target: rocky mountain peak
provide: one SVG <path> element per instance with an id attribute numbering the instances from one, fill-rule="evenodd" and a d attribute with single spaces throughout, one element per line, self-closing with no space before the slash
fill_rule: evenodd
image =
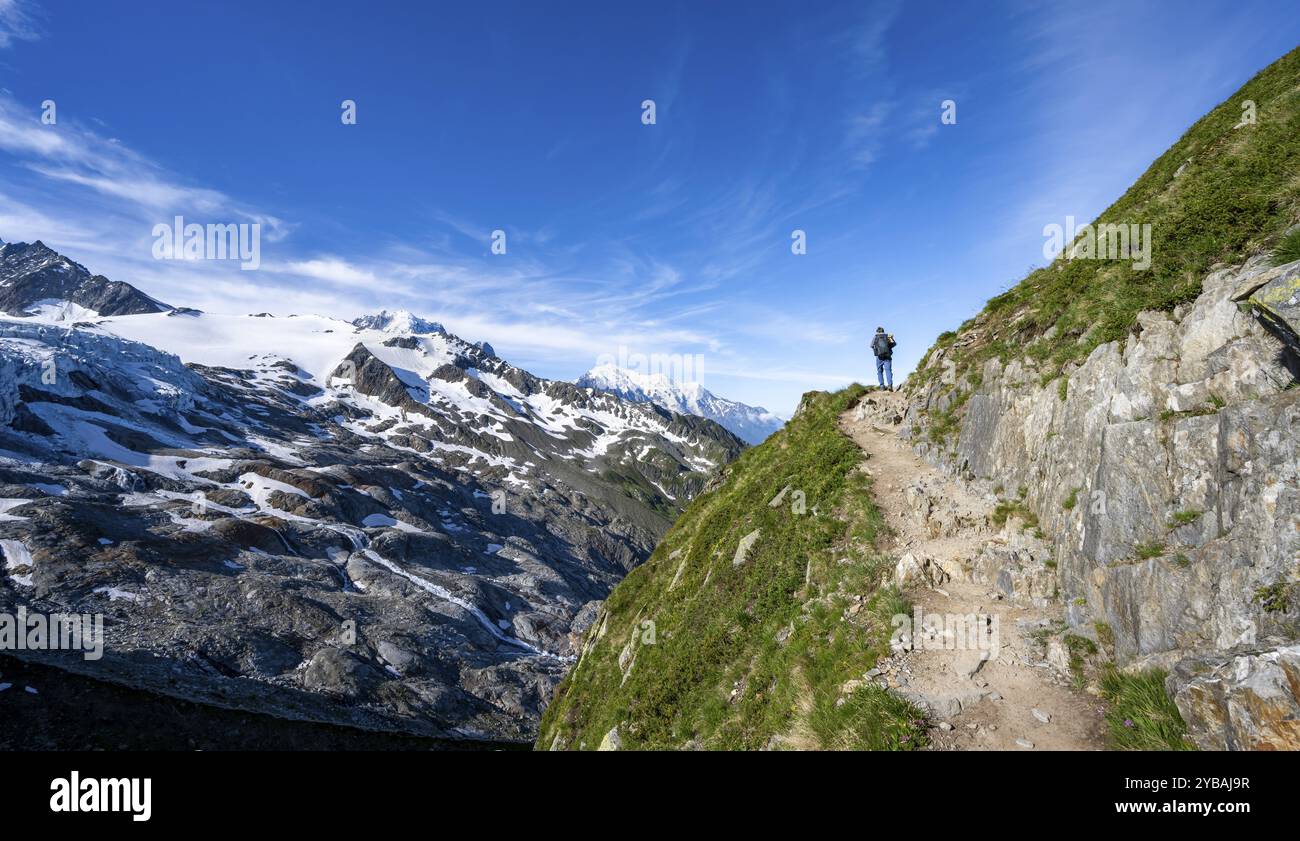
<path id="1" fill-rule="evenodd" d="M 51 263 L 60 263 L 85 271 L 84 268 L 62 256 L 38 240 L 32 243 L 19 242 L 11 243 L 0 242 L 0 261 L 7 271 L 33 271 Z M 11 280 L 8 276 L 4 280 Z"/>
<path id="2" fill-rule="evenodd" d="M 101 275 L 94 275 L 82 265 L 71 260 L 37 240 L 32 243 L 5 243 L 0 246 L 0 312 L 18 316 L 42 314 L 58 320 L 74 320 L 97 317 L 162 312 L 170 308 L 127 283 L 111 280 Z"/>

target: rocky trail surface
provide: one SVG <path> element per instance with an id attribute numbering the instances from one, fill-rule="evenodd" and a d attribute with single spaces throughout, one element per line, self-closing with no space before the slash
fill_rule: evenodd
<path id="1" fill-rule="evenodd" d="M 1050 548 L 1027 532 L 1014 515 L 1000 528 L 994 526 L 998 495 L 941 473 L 921 459 L 897 432 L 907 401 L 901 393 L 873 392 L 840 419 L 843 429 L 867 454 L 862 469 L 874 476 L 873 495 L 891 530 L 883 549 L 899 558 L 893 579 L 914 603 L 913 624 L 897 634 L 892 654 L 867 675 L 927 710 L 932 720 L 931 748 L 941 750 L 1090 750 L 1104 748 L 1101 702 L 1075 686 L 1064 636 L 1063 609 L 1055 598 L 1048 561 Z"/>

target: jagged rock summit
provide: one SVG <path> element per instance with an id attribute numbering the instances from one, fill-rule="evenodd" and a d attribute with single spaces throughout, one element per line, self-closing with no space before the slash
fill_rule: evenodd
<path id="1" fill-rule="evenodd" d="M 83 266 L 59 254 L 38 241 L 31 243 L 4 243 L 0 240 L 0 312 L 16 316 L 41 315 L 47 319 L 68 322 L 96 317 L 163 312 L 171 308 L 146 295 L 127 283 L 109 280 L 101 275 L 94 275 Z"/>

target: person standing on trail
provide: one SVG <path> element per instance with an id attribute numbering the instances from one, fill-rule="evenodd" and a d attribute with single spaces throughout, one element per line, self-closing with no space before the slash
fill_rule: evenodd
<path id="1" fill-rule="evenodd" d="M 879 386 L 892 391 L 892 350 L 896 344 L 892 334 L 886 334 L 883 327 L 878 327 L 871 343 L 871 348 L 876 358 L 876 364 Z"/>

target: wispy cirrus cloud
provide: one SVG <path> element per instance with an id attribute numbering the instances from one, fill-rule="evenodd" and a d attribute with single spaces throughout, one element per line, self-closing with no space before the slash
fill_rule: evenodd
<path id="1" fill-rule="evenodd" d="M 381 281 L 372 270 L 360 267 L 337 257 L 328 256 L 299 261 L 291 261 L 283 264 L 283 271 L 289 274 L 320 280 L 340 286 L 360 286 L 373 288 L 381 285 Z"/>
<path id="2" fill-rule="evenodd" d="M 0 96 L 0 151 L 8 152 L 19 165 L 49 181 L 73 185 L 112 199 L 120 212 L 148 221 L 172 214 L 195 214 L 218 215 L 223 219 L 261 223 L 267 238 L 273 242 L 287 234 L 287 228 L 278 217 L 245 206 L 219 191 L 193 184 L 139 155 L 115 139 L 104 136 L 60 115 L 56 124 L 48 125 L 40 121 L 40 111 L 23 107 L 10 96 Z"/>
<path id="3" fill-rule="evenodd" d="M 847 126 L 845 132 L 845 148 L 853 167 L 861 169 L 868 167 L 877 160 L 885 140 L 885 131 L 894 106 L 892 102 L 877 102 L 869 107 L 865 112 L 851 114 L 846 118 Z"/>
<path id="4" fill-rule="evenodd" d="M 880 0 L 859 8 L 857 21 L 846 28 L 838 38 L 848 46 L 844 53 L 844 70 L 854 102 L 845 113 L 844 145 L 851 169 L 864 169 L 875 163 L 886 140 L 889 127 L 888 119 L 896 107 L 892 99 L 894 84 L 890 76 L 887 35 L 897 20 L 902 6 L 897 0 Z"/>
<path id="5" fill-rule="evenodd" d="M 0 0 L 0 49 L 9 48 L 15 41 L 22 40 L 30 41 L 39 39 L 39 31 L 36 25 L 34 7 L 25 0 Z"/>
<path id="6" fill-rule="evenodd" d="M 704 294 L 715 284 L 689 276 L 669 261 L 644 255 L 636 247 L 615 241 L 602 243 L 600 263 L 575 267 L 564 262 L 576 246 L 556 243 L 555 225 L 505 226 L 512 249 L 529 254 L 500 260 L 485 255 L 496 226 L 462 213 L 434 210 L 429 237 L 395 241 L 347 256 L 302 246 L 291 236 L 296 227 L 273 213 L 178 175 L 104 134 L 61 116 L 55 125 L 42 125 L 40 111 L 0 94 L 0 165 L 8 165 L 13 192 L 0 196 L 0 235 L 8 239 L 41 239 L 108 276 L 129 281 L 162 300 L 216 312 L 311 312 L 349 319 L 369 309 L 403 307 L 437 319 L 469 338 L 486 338 L 521 363 L 572 376 L 622 345 L 645 352 L 691 352 L 721 348 L 715 325 L 690 325 L 660 317 L 664 299 Z M 258 272 L 244 272 L 218 260 L 159 261 L 152 258 L 153 225 L 172 222 L 172 215 L 184 215 L 187 222 L 261 222 L 264 242 L 272 243 Z"/>

